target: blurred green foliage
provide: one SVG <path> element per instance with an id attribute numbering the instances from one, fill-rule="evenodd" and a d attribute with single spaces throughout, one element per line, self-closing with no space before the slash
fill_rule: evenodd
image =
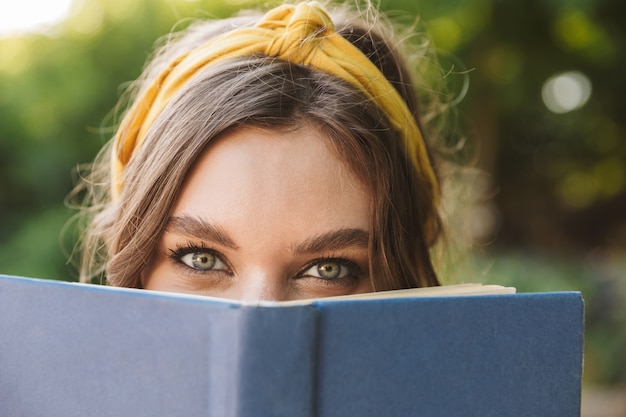
<path id="1" fill-rule="evenodd" d="M 607 0 L 381 0 L 380 7 L 398 20 L 409 24 L 417 20 L 432 33 L 435 45 L 442 50 L 441 64 L 453 91 L 459 80 L 469 78 L 470 89 L 458 109 L 463 137 L 477 152 L 477 165 L 490 175 L 493 198 L 485 202 L 474 237 L 485 253 L 476 257 L 477 276 L 468 279 L 514 285 L 522 291 L 582 289 L 587 303 L 586 379 L 592 382 L 626 383 L 626 309 L 626 142 L 623 137 L 626 79 L 623 75 L 626 54 L 624 30 L 626 3 Z M 72 188 L 76 165 L 89 162 L 112 133 L 110 114 L 127 82 L 137 77 L 157 38 L 186 25 L 193 18 L 228 16 L 253 2 L 200 0 L 75 0 L 73 15 L 47 32 L 0 38 L 0 273 L 73 280 L 77 274 L 65 261 L 75 235 L 71 226 L 62 233 L 72 213 L 62 202 Z M 551 113 L 541 97 L 547 79 L 572 70 L 585 75 L 592 87 L 590 98 L 581 108 L 565 113 Z"/>

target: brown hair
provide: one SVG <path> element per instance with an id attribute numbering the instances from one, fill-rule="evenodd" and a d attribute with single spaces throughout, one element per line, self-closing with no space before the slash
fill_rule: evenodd
<path id="1" fill-rule="evenodd" d="M 118 200 L 110 199 L 109 147 L 105 147 L 97 159 L 92 173 L 90 201 L 86 210 L 91 215 L 84 240 L 81 280 L 86 281 L 103 272 L 109 285 L 140 287 L 141 273 L 148 263 L 163 232 L 173 204 L 191 167 L 210 143 L 226 131 L 243 125 L 275 129 L 295 128 L 305 123 L 314 124 L 324 130 L 338 154 L 370 193 L 370 267 L 373 289 L 384 290 L 439 285 L 428 251 L 440 233 L 440 220 L 429 188 L 412 164 L 397 133 L 391 127 L 384 113 L 359 91 L 345 82 L 325 73 L 265 56 L 247 56 L 216 63 L 200 71 L 174 98 L 149 129 L 143 146 L 136 151 L 125 170 L 124 186 Z M 344 19 L 347 14 L 335 18 L 337 31 L 366 54 L 399 92 L 418 121 L 417 97 L 405 59 L 384 33 L 361 19 Z M 144 81 L 151 80 L 172 57 L 195 47 L 223 30 L 251 24 L 255 18 L 239 18 L 195 24 L 176 40 L 167 44 L 153 60 L 135 86 L 136 93 L 140 92 Z"/>

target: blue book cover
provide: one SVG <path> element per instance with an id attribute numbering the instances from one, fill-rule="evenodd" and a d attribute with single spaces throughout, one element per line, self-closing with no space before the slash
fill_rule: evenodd
<path id="1" fill-rule="evenodd" d="M 97 416 L 275 417 L 418 416 L 579 417 L 583 346 L 583 300 L 578 292 L 511 294 L 508 289 L 471 286 L 385 293 L 381 298 L 367 296 L 249 305 L 225 300 L 23 278 L 0 276 L 0 416 Z"/>

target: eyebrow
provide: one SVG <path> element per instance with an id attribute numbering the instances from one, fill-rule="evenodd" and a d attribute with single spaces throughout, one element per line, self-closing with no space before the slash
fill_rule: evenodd
<path id="1" fill-rule="evenodd" d="M 317 252 L 338 250 L 350 247 L 356 247 L 367 248 L 369 241 L 369 233 L 361 229 L 348 228 L 329 232 L 314 237 L 294 246 L 293 253 L 304 254 L 315 253 Z"/>
<path id="2" fill-rule="evenodd" d="M 181 234 L 207 241 L 211 241 L 232 249 L 238 249 L 238 247 L 235 243 L 222 228 L 218 226 L 198 218 L 184 215 L 184 216 L 170 217 L 166 225 L 166 230 L 172 233 Z"/>
<path id="3" fill-rule="evenodd" d="M 369 233 L 363 229 L 351 228 L 346 228 L 321 234 L 313 237 L 293 246 L 292 251 L 297 254 L 306 254 L 344 249 L 350 247 L 354 247 L 367 248 L 369 243 Z M 166 226 L 166 230 L 171 233 L 180 234 L 203 240 L 215 242 L 225 247 L 237 250 L 239 247 L 235 243 L 222 228 L 204 220 L 190 216 L 184 215 L 169 218 Z"/>

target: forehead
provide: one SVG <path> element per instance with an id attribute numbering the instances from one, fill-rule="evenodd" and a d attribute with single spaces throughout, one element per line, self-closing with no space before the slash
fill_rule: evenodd
<path id="1" fill-rule="evenodd" d="M 259 228 L 260 224 L 271 224 L 275 227 L 298 229 L 323 229 L 316 232 L 326 232 L 325 228 L 354 227 L 369 229 L 369 195 L 347 166 L 336 154 L 322 130 L 308 126 L 292 130 L 268 130 L 249 127 L 236 129 L 227 133 L 208 146 L 189 173 L 174 207 L 173 215 L 191 215 L 215 222 L 232 224 L 238 227 Z"/>

